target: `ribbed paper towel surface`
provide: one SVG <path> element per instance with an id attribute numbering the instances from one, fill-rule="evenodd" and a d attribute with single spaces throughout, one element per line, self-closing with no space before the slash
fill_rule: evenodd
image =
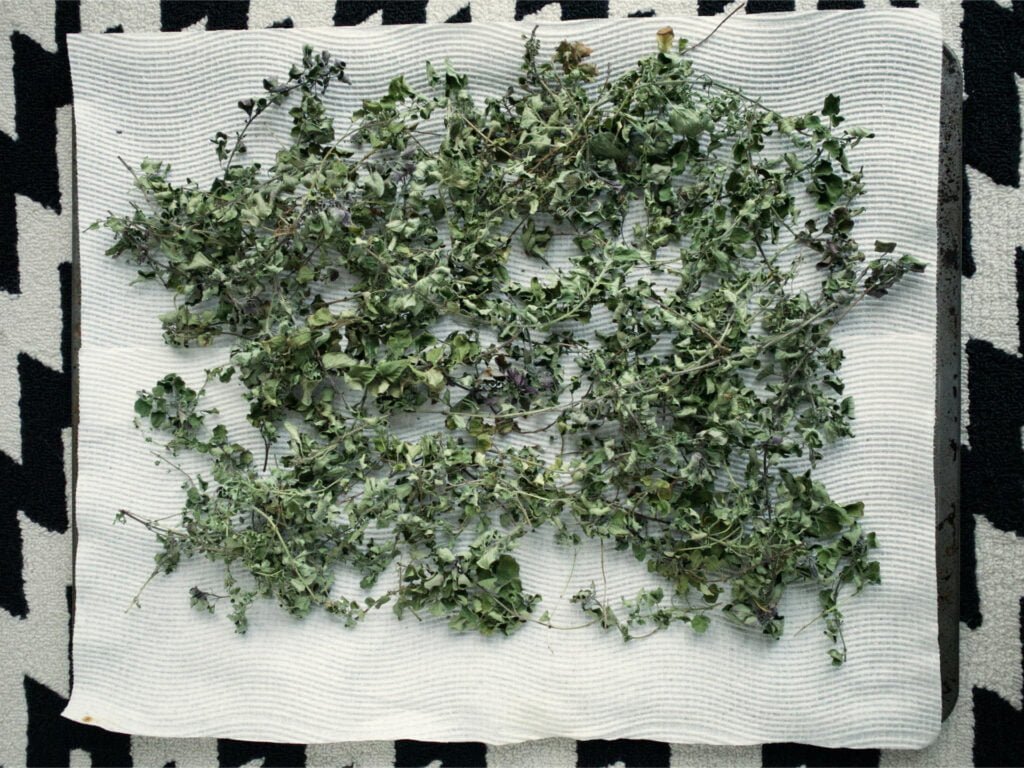
<path id="1" fill-rule="evenodd" d="M 838 500 L 866 502 L 865 526 L 877 532 L 884 583 L 844 604 L 849 660 L 840 670 L 830 667 L 819 627 L 796 633 L 818 610 L 813 590 L 793 590 L 782 605 L 789 631 L 777 644 L 719 621 L 702 637 L 680 627 L 631 644 L 595 628 L 569 632 L 528 625 L 509 639 L 452 634 L 442 622 L 399 620 L 382 610 L 352 631 L 321 614 L 295 622 L 270 603 L 253 607 L 248 634 L 239 637 L 223 614 L 207 616 L 189 608 L 188 587 L 217 584 L 217 568 L 197 560 L 148 585 L 138 610 L 125 610 L 151 570 L 157 545 L 141 527 L 111 525 L 119 507 L 152 517 L 172 515 L 182 507 L 180 479 L 155 463 L 132 419 L 135 393 L 173 370 L 195 384 L 226 350 L 173 350 L 164 346 L 157 317 L 172 301 L 157 285 L 131 285 L 133 268 L 103 256 L 111 235 L 102 231 L 81 232 L 82 323 L 73 694 L 64 716 L 119 731 L 160 736 L 208 736 L 303 742 L 388 739 L 475 740 L 498 744 L 553 736 L 726 744 L 795 741 L 835 747 L 920 747 L 932 740 L 939 728 L 940 696 L 936 611 L 933 477 L 935 268 L 906 281 L 883 301 L 862 303 L 835 336 L 847 355 L 842 374 L 856 403 L 856 437 L 831 450 L 817 473 Z M 284 75 L 306 42 L 347 61 L 352 87 L 335 89 L 340 127 L 361 99 L 377 96 L 396 74 L 421 75 L 424 60 L 449 60 L 470 75 L 477 95 L 500 94 L 518 70 L 526 24 L 388 27 L 176 34 L 69 36 L 76 120 L 79 221 L 84 225 L 130 207 L 131 177 L 118 158 L 135 167 L 144 156 L 172 162 L 176 179 L 207 183 L 220 170 L 209 139 L 241 125 L 236 102 L 259 92 L 263 77 Z M 840 94 L 848 124 L 867 126 L 877 135 L 854 151 L 867 179 L 866 210 L 854 234 L 862 241 L 897 240 L 901 249 L 935 264 L 941 41 L 938 19 L 922 13 L 880 12 L 734 17 L 692 55 L 697 69 L 756 95 L 782 113 L 817 110 L 828 93 Z M 564 38 L 586 40 L 599 67 L 619 72 L 652 50 L 655 30 L 666 24 L 694 42 L 711 32 L 717 20 L 660 18 L 541 24 L 536 31 L 547 52 Z M 545 595 L 563 623 L 574 623 L 575 609 L 558 601 L 601 577 L 597 554 L 583 547 L 576 558 L 537 538 L 521 552 L 525 587 Z M 628 594 L 647 578 L 632 559 L 607 556 L 609 594 Z M 244 403 L 226 398 L 217 403 L 228 426 L 244 424 Z M 274 130 L 252 135 L 251 154 L 266 157 L 275 148 Z M 287 133 L 286 117 L 272 124 Z"/>

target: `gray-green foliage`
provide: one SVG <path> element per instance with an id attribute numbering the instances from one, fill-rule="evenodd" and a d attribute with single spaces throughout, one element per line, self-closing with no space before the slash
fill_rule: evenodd
<path id="1" fill-rule="evenodd" d="M 402 76 L 352 115 L 351 129 L 339 131 L 321 96 L 332 81 L 345 80 L 345 65 L 309 51 L 284 84 L 266 81 L 264 97 L 239 103 L 247 117 L 242 131 L 214 139 L 224 172 L 207 188 L 170 182 L 168 165 L 147 160 L 135 178 L 147 204 L 104 222 L 115 238 L 109 254 L 127 259 L 175 295 L 175 309 L 161 317 L 167 344 L 190 347 L 230 336 L 230 360 L 207 377 L 241 382 L 253 424 L 269 446 L 287 441 L 286 457 L 272 466 L 234 441 L 181 378 L 171 373 L 137 401 L 138 417 L 164 436 L 168 452 L 196 451 L 210 456 L 208 473 L 188 479 L 181 525 L 165 527 L 138 515 L 163 543 L 156 569 L 169 572 L 194 555 L 224 564 L 224 588 L 194 587 L 190 598 L 200 609 L 227 600 L 239 631 L 254 598 L 270 595 L 297 617 L 319 606 L 353 625 L 371 609 L 390 604 L 397 616 L 443 616 L 454 629 L 510 633 L 532 619 L 541 598 L 521 582 L 516 552 L 522 537 L 549 526 L 567 546 L 589 538 L 636 555 L 663 586 L 610 600 L 594 587 L 573 598 L 591 622 L 631 637 L 681 621 L 703 633 L 713 609 L 776 638 L 784 631 L 778 604 L 791 583 L 816 587 L 835 663 L 845 658 L 838 596 L 879 580 L 874 537 L 860 528 L 861 504 L 838 504 L 810 472 L 785 469 L 801 456 L 812 468 L 829 442 L 850 435 L 851 405 L 838 375 L 843 355 L 829 340 L 833 325 L 867 295 L 880 295 L 919 263 L 881 242 L 867 254 L 851 235 L 863 186 L 846 153 L 869 133 L 843 129 L 838 97 L 829 95 L 821 112 L 786 117 L 694 71 L 683 42 L 673 48 L 663 32 L 659 50 L 619 76 L 600 79 L 585 44 L 563 42 L 548 62 L 528 39 L 520 76 L 503 97 L 475 103 L 463 73 L 427 66 L 427 87 L 414 91 Z M 271 108 L 289 108 L 292 140 L 267 167 L 241 161 L 248 127 Z M 517 247 L 538 266 L 558 242 L 573 244 L 569 266 L 525 283 L 509 277 L 509 256 Z M 394 419 L 427 410 L 445 426 L 414 441 L 400 438 Z M 370 597 L 332 591 L 337 569 L 356 571 Z M 817 265 L 821 284 L 811 292 L 796 289 L 793 276 L 809 260 Z M 608 318 L 596 335 L 586 329 L 594 311 Z M 529 431 L 533 442 L 512 447 L 506 436 Z M 810 211 L 796 209 L 802 189 L 810 194 Z M 631 206 L 641 214 L 635 228 L 625 218 Z"/>

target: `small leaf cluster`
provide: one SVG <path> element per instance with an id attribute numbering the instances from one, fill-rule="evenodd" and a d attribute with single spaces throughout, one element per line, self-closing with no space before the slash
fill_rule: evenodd
<path id="1" fill-rule="evenodd" d="M 453 629 L 510 634 L 530 620 L 554 626 L 521 576 L 516 550 L 526 537 L 548 528 L 568 549 L 586 540 L 633 555 L 660 585 L 628 596 L 591 585 L 572 598 L 587 621 L 631 638 L 682 623 L 703 634 L 713 612 L 774 638 L 783 634 L 782 600 L 793 584 L 817 590 L 834 662 L 845 659 L 840 596 L 880 581 L 875 537 L 861 528 L 862 504 L 836 502 L 812 473 L 828 444 L 851 435 L 852 405 L 839 374 L 844 354 L 831 340 L 834 325 L 867 296 L 881 296 L 921 263 L 880 241 L 867 253 L 852 235 L 865 182 L 848 154 L 869 132 L 843 127 L 839 98 L 830 94 L 819 112 L 786 116 L 694 70 L 685 45 L 663 30 L 656 51 L 616 77 L 601 77 L 588 45 L 566 41 L 545 61 L 537 38 L 528 38 L 518 80 L 501 96 L 477 102 L 464 73 L 430 64 L 416 89 L 400 75 L 338 128 L 322 97 L 331 82 L 347 81 L 344 64 L 308 49 L 285 83 L 264 82 L 265 95 L 238 103 L 246 122 L 232 139 L 220 132 L 213 141 L 224 170 L 208 187 L 174 181 L 168 164 L 146 160 L 135 177 L 146 202 L 103 222 L 114 238 L 108 254 L 134 263 L 142 279 L 159 281 L 175 297 L 174 309 L 160 317 L 167 344 L 183 347 L 229 341 L 230 357 L 195 391 L 173 373 L 139 396 L 135 412 L 173 454 L 189 450 L 209 457 L 209 471 L 186 479 L 181 524 L 165 527 L 131 512 L 159 535 L 158 570 L 172 571 L 183 558 L 204 557 L 224 566 L 224 595 L 197 584 L 190 601 L 204 611 L 227 599 L 239 631 L 255 598 L 271 597 L 296 617 L 320 607 L 352 624 L 386 604 L 400 617 L 442 617 Z M 210 381 L 237 383 L 265 449 L 255 457 L 199 406 Z M 291 139 L 267 165 L 240 162 L 246 135 L 267 110 L 289 105 Z M 344 595 L 335 580 L 341 572 L 359 576 L 359 589 Z M 412 439 L 406 426 L 424 415 L 437 427 Z M 513 260 L 526 259 L 542 277 L 518 278 Z M 797 278 L 809 270 L 820 276 L 812 290 Z"/>

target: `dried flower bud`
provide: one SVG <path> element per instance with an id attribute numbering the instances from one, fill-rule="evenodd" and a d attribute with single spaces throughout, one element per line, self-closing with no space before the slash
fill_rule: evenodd
<path id="1" fill-rule="evenodd" d="M 670 52 L 674 37 L 674 32 L 671 26 L 666 26 L 659 29 L 656 34 L 659 51 L 666 54 Z"/>

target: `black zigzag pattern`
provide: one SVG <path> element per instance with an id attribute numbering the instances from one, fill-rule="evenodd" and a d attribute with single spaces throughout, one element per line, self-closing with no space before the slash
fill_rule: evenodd
<path id="1" fill-rule="evenodd" d="M 435 743 L 410 740 L 397 740 L 395 744 L 395 768 L 418 768 L 438 763 L 444 768 L 474 768 L 487 765 L 487 749 L 485 744 L 474 742 Z"/>
<path id="2" fill-rule="evenodd" d="M 1016 273 L 1018 346 L 1016 353 L 1007 352 L 982 339 L 969 339 L 966 345 L 969 400 L 968 442 L 962 460 L 961 575 L 961 620 L 974 629 L 983 623 L 977 583 L 975 541 L 976 515 L 982 515 L 998 528 L 1024 536 L 1024 447 L 1020 433 L 1024 423 L 1024 295 L 1024 248 L 1018 246 L 1013 255 Z M 1008 10 L 989 1 L 963 3 L 963 67 L 967 97 L 964 107 L 964 160 L 999 185 L 1020 186 L 1021 117 L 1016 76 L 1024 76 L 1024 2 L 1015 0 Z M 1024 716 L 994 692 L 976 687 L 971 692 L 974 720 L 973 760 L 976 765 L 1020 765 L 1024 757 Z M 965 197 L 965 234 L 964 275 L 971 278 L 977 268 L 970 247 L 969 198 Z M 1024 623 L 1020 642 L 1024 643 Z"/>
<path id="3" fill-rule="evenodd" d="M 471 6 L 467 4 L 454 14 L 447 19 L 446 18 L 446 23 L 468 23 L 472 21 L 471 10 Z"/>
<path id="4" fill-rule="evenodd" d="M 745 9 L 747 13 L 764 13 L 787 12 L 795 11 L 795 0 L 749 0 Z"/>
<path id="5" fill-rule="evenodd" d="M 518 0 L 515 4 L 514 18 L 518 21 L 538 12 L 549 5 L 556 4 L 560 6 L 560 18 L 564 21 L 593 18 L 608 18 L 609 4 L 608 0 Z"/>
<path id="6" fill-rule="evenodd" d="M 808 768 L 866 768 L 880 765 L 881 750 L 863 749 L 831 749 L 791 743 L 763 744 L 762 751 L 762 765 L 766 768 L 797 768 L 801 766 Z"/>
<path id="7" fill-rule="evenodd" d="M 132 765 L 130 736 L 116 733 L 70 721 L 61 717 L 61 713 L 68 703 L 64 698 L 27 675 L 24 679 L 25 700 L 29 715 L 28 736 L 25 764 L 31 767 L 51 768 L 70 765 L 71 750 L 82 750 L 89 753 L 93 765 L 116 767 Z"/>
<path id="8" fill-rule="evenodd" d="M 977 0 L 963 3 L 962 33 L 964 85 L 967 96 L 964 106 L 964 158 L 967 163 L 985 174 L 998 184 L 1018 187 L 1020 183 L 1021 138 L 1022 134 L 1019 97 L 1014 75 L 1024 77 L 1024 0 L 1014 0 L 1010 9 L 1003 8 L 992 0 Z"/>
<path id="9" fill-rule="evenodd" d="M 854 10 L 865 8 L 863 0 L 818 0 L 817 7 L 818 10 Z"/>
<path id="10" fill-rule="evenodd" d="M 698 0 L 697 9 L 698 15 L 703 16 L 707 16 L 716 15 L 725 11 L 726 6 L 730 4 L 734 0 Z"/>
<path id="11" fill-rule="evenodd" d="M 967 343 L 969 405 L 968 446 L 963 452 L 962 475 L 962 551 L 973 558 L 966 561 L 961 577 L 961 619 L 974 629 L 982 623 L 973 557 L 974 549 L 974 515 L 983 515 L 998 528 L 1024 535 L 1024 449 L 1021 432 L 1024 422 L 1024 325 L 1024 248 L 1018 247 L 1015 253 L 1019 346 L 1017 354 L 1009 353 L 982 339 L 970 339 Z"/>
<path id="12" fill-rule="evenodd" d="M 17 513 L 22 511 L 35 523 L 55 532 L 65 532 L 68 526 L 66 487 L 62 430 L 71 425 L 70 401 L 71 397 L 70 327 L 71 307 L 71 263 L 59 265 L 59 275 L 63 323 L 61 343 L 62 371 L 55 371 L 24 353 L 18 355 L 18 378 L 20 387 L 21 447 L 22 460 L 20 464 L 0 451 L 0 607 L 15 616 L 26 617 L 29 609 L 24 592 L 22 543 Z"/>
<path id="13" fill-rule="evenodd" d="M 17 31 L 11 33 L 10 42 L 13 53 L 13 67 L 16 140 L 0 131 L 0 290 L 19 294 L 21 286 L 17 248 L 18 237 L 16 215 L 15 194 L 21 194 L 58 213 L 63 210 L 58 178 L 56 147 L 57 134 L 56 109 L 71 103 L 71 87 L 66 45 L 66 34 L 80 31 L 79 0 L 56 0 L 54 37 L 57 44 L 57 53 L 48 52 L 40 43 Z"/>
<path id="14" fill-rule="evenodd" d="M 982 622 L 976 575 L 975 515 L 983 514 L 1001 529 L 1024 533 L 1024 490 L 1021 486 L 1024 457 L 1020 436 L 1024 413 L 1020 395 L 1024 381 L 1024 362 L 1020 355 L 1008 354 L 982 339 L 970 339 L 966 346 L 968 369 L 969 414 L 968 437 L 971 447 L 964 450 L 962 466 L 961 575 L 961 620 L 974 629 Z M 1021 118 L 1016 76 L 1024 75 L 1024 1 L 1014 0 L 1009 10 L 990 0 L 963 3 L 962 39 L 964 80 L 967 97 L 964 104 L 964 161 L 998 184 L 1020 186 Z M 963 275 L 972 277 L 977 269 L 971 244 L 970 190 L 965 178 Z M 1018 326 L 1024 316 L 1021 248 L 1016 251 L 1018 306 Z M 1024 331 L 1020 332 L 1021 350 L 1024 354 Z"/>
<path id="15" fill-rule="evenodd" d="M 795 0 L 747 0 L 744 10 L 749 14 L 763 13 L 790 12 L 795 10 Z M 697 9 L 698 16 L 711 16 L 725 12 L 735 0 L 698 0 Z"/>
<path id="16" fill-rule="evenodd" d="M 257 759 L 264 768 L 290 768 L 306 765 L 305 745 L 241 741 L 220 738 L 217 742 L 218 765 L 222 768 L 238 768 Z"/>
<path id="17" fill-rule="evenodd" d="M 427 0 L 337 0 L 333 20 L 334 26 L 353 26 L 364 22 L 376 13 L 381 12 L 383 25 L 400 24 L 426 23 Z"/>
<path id="18" fill-rule="evenodd" d="M 972 692 L 975 717 L 975 727 L 973 749 L 974 764 L 978 766 L 1020 766 L 1024 757 L 1024 713 L 1014 707 L 997 694 L 986 689 L 975 687 Z M 1020 642 L 1024 648 L 1024 598 L 1019 602 L 1020 618 Z"/>
<path id="19" fill-rule="evenodd" d="M 577 768 L 604 768 L 608 766 L 620 764 L 627 768 L 668 768 L 671 760 L 671 746 L 666 743 L 644 740 L 592 740 L 577 742 Z"/>
<path id="20" fill-rule="evenodd" d="M 161 31 L 180 31 L 206 18 L 206 30 L 235 29 L 245 29 L 247 25 L 249 5 L 248 0 L 160 0 Z"/>

